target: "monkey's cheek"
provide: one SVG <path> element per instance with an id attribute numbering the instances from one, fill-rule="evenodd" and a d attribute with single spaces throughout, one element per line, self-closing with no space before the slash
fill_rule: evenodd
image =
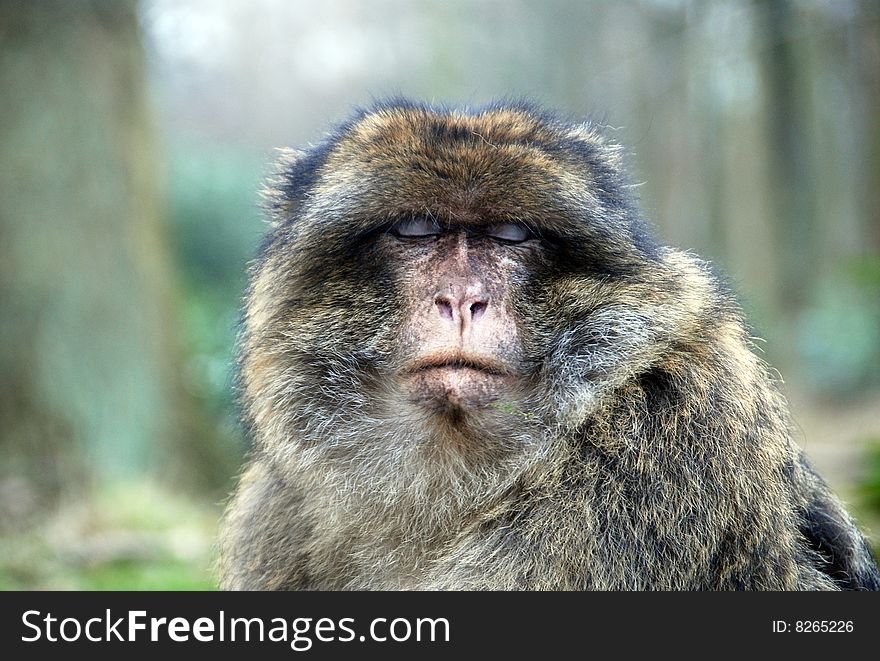
<path id="1" fill-rule="evenodd" d="M 405 378 L 406 384 L 414 402 L 435 410 L 442 411 L 453 409 L 476 409 L 483 408 L 499 400 L 509 388 L 508 377 L 464 367 L 438 367 L 425 370 Z"/>

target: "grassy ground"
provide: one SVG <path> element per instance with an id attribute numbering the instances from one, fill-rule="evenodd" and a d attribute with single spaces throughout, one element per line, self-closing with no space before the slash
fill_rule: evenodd
<path id="1" fill-rule="evenodd" d="M 207 506 L 180 495 L 174 495 L 153 483 L 125 484 L 100 492 L 91 500 L 66 503 L 36 526 L 0 538 L 0 589 L 119 590 L 210 590 L 216 587 L 213 571 L 213 545 L 220 508 Z"/>

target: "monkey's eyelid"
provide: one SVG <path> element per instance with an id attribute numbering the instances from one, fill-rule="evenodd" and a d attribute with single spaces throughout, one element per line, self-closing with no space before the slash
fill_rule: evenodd
<path id="1" fill-rule="evenodd" d="M 517 223 L 508 222 L 506 223 L 498 223 L 487 227 L 485 233 L 487 236 L 507 242 L 514 243 L 520 243 L 534 237 L 532 232 L 527 228 Z"/>
<path id="2" fill-rule="evenodd" d="M 396 235 L 402 237 L 421 237 L 437 235 L 441 233 L 440 227 L 432 220 L 424 218 L 415 218 L 399 221 L 391 227 L 391 232 Z"/>

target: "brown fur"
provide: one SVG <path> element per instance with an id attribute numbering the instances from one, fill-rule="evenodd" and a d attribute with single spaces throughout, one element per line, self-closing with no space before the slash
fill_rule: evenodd
<path id="1" fill-rule="evenodd" d="M 240 354 L 241 401 L 255 448 L 222 525 L 220 570 L 222 587 L 238 589 L 877 589 L 878 572 L 864 539 L 791 440 L 787 409 L 764 364 L 753 354 L 736 305 L 700 259 L 652 242 L 629 199 L 616 148 L 588 125 L 570 125 L 528 106 L 494 106 L 479 111 L 439 110 L 400 101 L 362 113 L 312 151 L 287 154 L 268 192 L 274 225 L 250 276 Z M 434 378 L 420 376 L 408 387 L 403 364 L 434 341 L 435 308 L 422 306 L 437 278 L 459 293 L 478 280 L 490 304 L 476 346 L 491 346 L 487 370 L 461 382 L 473 399 L 427 409 L 424 400 L 436 397 Z M 396 218 L 415 216 L 433 218 L 448 234 L 416 244 L 394 239 L 387 231 Z M 528 227 L 539 238 L 510 250 L 472 236 L 491 223 L 514 221 Z M 445 355 L 440 347 L 416 367 Z"/>

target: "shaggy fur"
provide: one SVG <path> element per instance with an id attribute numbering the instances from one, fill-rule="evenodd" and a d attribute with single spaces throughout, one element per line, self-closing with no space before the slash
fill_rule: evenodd
<path id="1" fill-rule="evenodd" d="M 240 344 L 240 398 L 254 449 L 224 521 L 221 539 L 221 586 L 233 589 L 764 589 L 878 589 L 880 576 L 864 538 L 792 441 L 787 410 L 767 368 L 752 352 L 739 309 L 702 260 L 654 242 L 633 206 L 616 148 L 588 124 L 572 125 L 525 104 L 500 104 L 473 111 L 394 101 L 361 112 L 312 150 L 286 153 L 267 193 L 273 225 L 251 274 Z M 513 218 L 539 237 L 541 245 L 496 278 L 505 288 L 504 308 L 515 322 L 519 348 L 508 352 L 519 374 L 514 395 L 453 418 L 424 410 L 405 396 L 395 378 L 412 302 L 412 264 L 386 231 L 397 218 L 419 214 L 466 230 Z"/>

